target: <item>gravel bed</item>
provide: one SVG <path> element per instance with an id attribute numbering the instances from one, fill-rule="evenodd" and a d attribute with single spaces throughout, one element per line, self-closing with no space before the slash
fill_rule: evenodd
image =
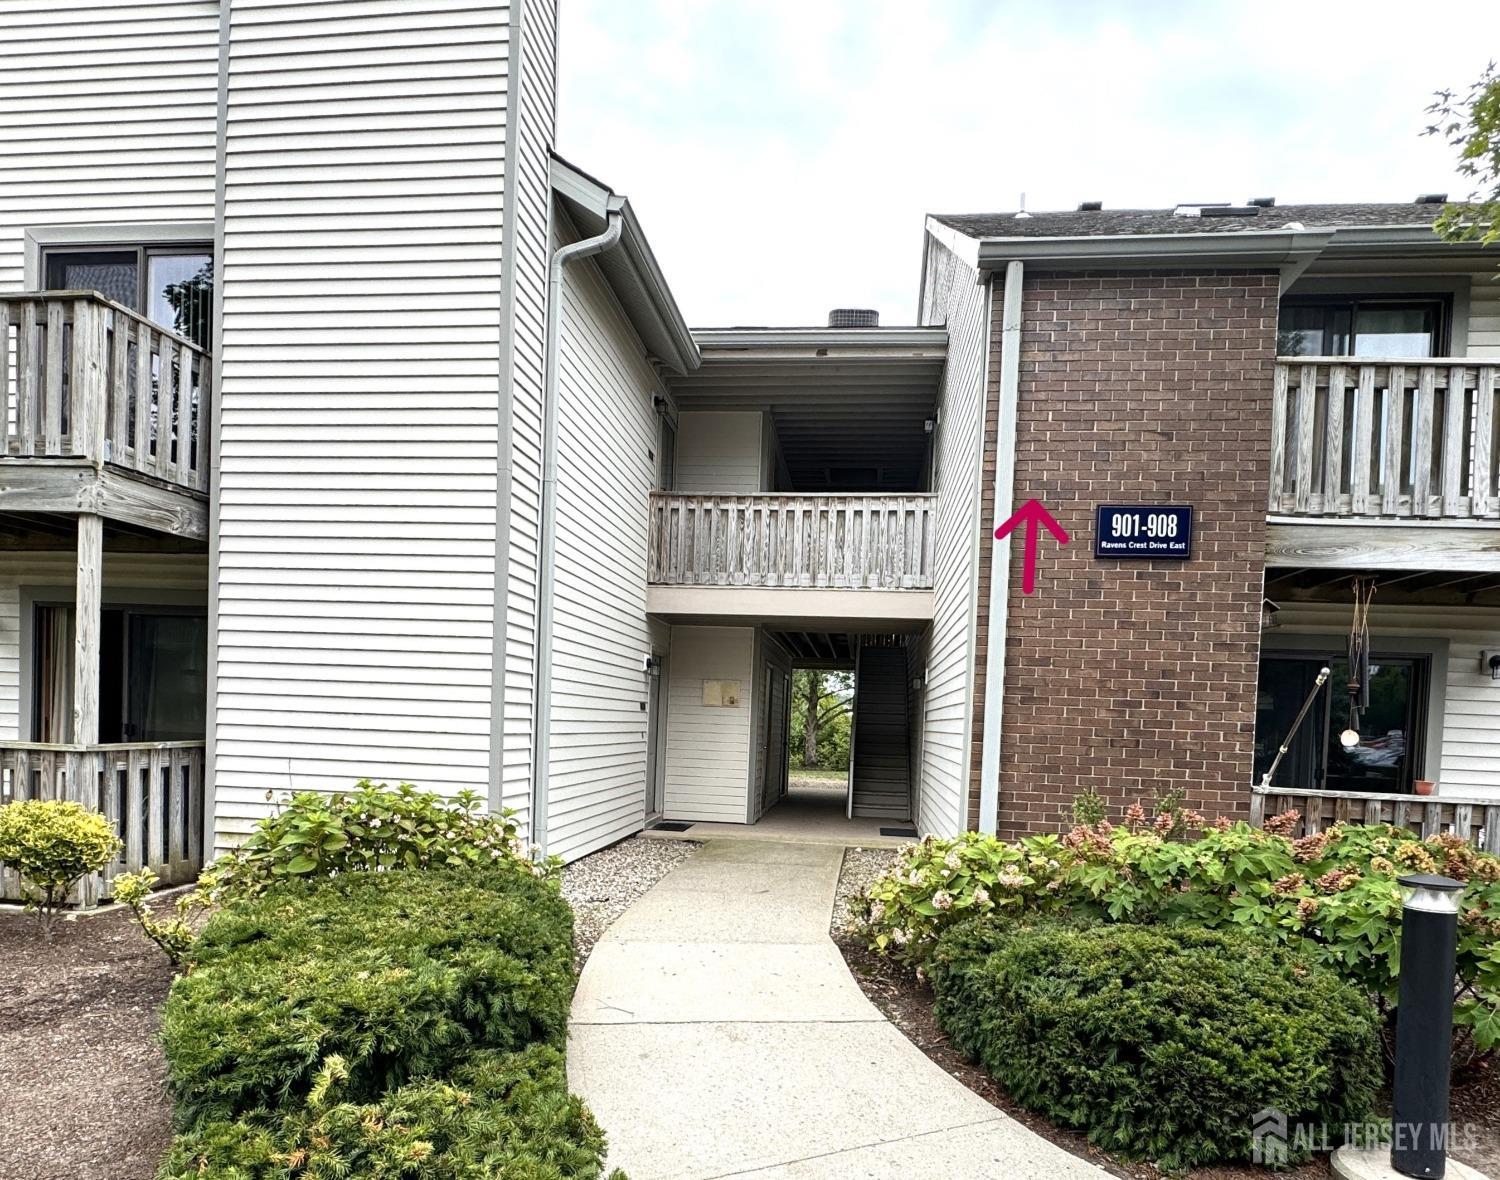
<path id="1" fill-rule="evenodd" d="M 851 906 L 854 900 L 896 863 L 903 850 L 898 848 L 863 849 L 855 847 L 846 850 L 837 889 L 830 925 L 830 933 L 837 940 L 847 936 L 854 919 Z"/>
<path id="2" fill-rule="evenodd" d="M 677 865 L 702 847 L 700 842 L 634 836 L 571 863 L 563 870 L 562 893 L 573 909 L 575 917 L 575 955 L 580 968 L 600 936 L 623 912 Z"/>

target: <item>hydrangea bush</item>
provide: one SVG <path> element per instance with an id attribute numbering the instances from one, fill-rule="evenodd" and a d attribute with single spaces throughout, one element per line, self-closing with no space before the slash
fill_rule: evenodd
<path id="1" fill-rule="evenodd" d="M 922 970 L 944 929 L 965 918 L 992 913 L 1075 913 L 1109 922 L 1190 923 L 1206 927 L 1258 929 L 1362 986 L 1390 1013 L 1396 1003 L 1402 894 L 1396 878 L 1411 872 L 1439 872 L 1466 882 L 1459 927 L 1455 1060 L 1461 1064 L 1500 1045 L 1500 860 L 1450 835 L 1423 838 L 1389 825 L 1335 825 L 1320 834 L 1292 840 L 1295 812 L 1270 819 L 1263 830 L 1223 818 L 1212 824 L 1193 811 L 1150 814 L 1135 805 L 1120 824 L 1077 825 L 1066 834 L 1033 836 L 1009 843 L 974 832 L 951 839 L 928 838 L 905 851 L 891 871 L 872 885 L 856 907 L 861 935 L 872 949 Z M 1194 838 L 1172 839 L 1181 830 Z"/>
<path id="2" fill-rule="evenodd" d="M 256 895 L 284 879 L 330 877 L 344 872 L 511 864 L 541 877 L 556 878 L 562 864 L 555 858 L 537 859 L 538 849 L 521 840 L 513 811 L 486 812 L 478 795 L 467 790 L 449 799 L 402 782 L 396 789 L 362 779 L 353 791 L 336 793 L 302 792 L 291 795 L 275 813 L 261 820 L 248 840 L 206 869 L 202 882 L 214 899 Z"/>

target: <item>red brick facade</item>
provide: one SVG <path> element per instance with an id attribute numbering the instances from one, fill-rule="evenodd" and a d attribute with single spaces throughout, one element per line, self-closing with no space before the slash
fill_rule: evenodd
<path id="1" fill-rule="evenodd" d="M 1278 280 L 1273 272 L 1164 272 L 1025 275 L 1014 502 L 1039 498 L 1073 537 L 1063 549 L 1044 538 L 1035 595 L 1020 592 L 1020 539 L 1010 545 L 1011 570 L 999 794 L 1000 834 L 1057 829 L 1079 790 L 1097 788 L 1114 810 L 1178 787 L 1206 814 L 1243 814 L 1248 807 L 1259 643 Z M 1194 553 L 1188 561 L 1093 558 L 1094 508 L 1101 503 L 1188 504 L 1195 507 Z M 993 303 L 984 464 L 985 522 L 993 504 L 1002 297 L 998 282 Z M 981 562 L 970 821 L 977 820 L 989 577 Z"/>

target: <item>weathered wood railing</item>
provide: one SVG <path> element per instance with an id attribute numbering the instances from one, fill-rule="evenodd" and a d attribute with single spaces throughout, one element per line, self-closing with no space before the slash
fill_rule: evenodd
<path id="1" fill-rule="evenodd" d="M 96 463 L 108 463 L 194 491 L 207 492 L 209 478 L 210 356 L 192 342 L 93 292 L 49 292 L 0 295 L 0 386 L 5 398 L 0 420 L 0 458 L 83 458 Z"/>
<path id="2" fill-rule="evenodd" d="M 202 867 L 205 796 L 204 742 L 139 743 L 88 745 L 0 742 L 0 806 L 26 799 L 74 800 L 110 819 L 124 846 L 118 860 L 82 886 L 82 903 L 88 905 L 110 894 L 110 883 L 117 873 L 152 868 L 165 884 L 191 882 Z M 15 900 L 22 896 L 15 873 L 0 869 L 0 898 Z"/>
<path id="3" fill-rule="evenodd" d="M 1252 787 L 1251 822 L 1260 827 L 1266 818 L 1294 809 L 1300 814 L 1293 835 L 1315 834 L 1336 822 L 1373 824 L 1386 823 L 1412 830 L 1423 836 L 1454 833 L 1490 852 L 1500 854 L 1500 803 L 1491 798 L 1453 794 L 1430 795 L 1294 790 L 1286 787 Z"/>
<path id="4" fill-rule="evenodd" d="M 1500 519 L 1500 364 L 1452 359 L 1280 358 L 1276 364 L 1273 390 L 1270 513 L 1306 516 L 1485 519 Z"/>
<path id="5" fill-rule="evenodd" d="M 694 495 L 657 492 L 651 496 L 648 577 L 651 584 L 736 586 L 925 589 L 932 587 L 936 497 L 929 495 Z"/>

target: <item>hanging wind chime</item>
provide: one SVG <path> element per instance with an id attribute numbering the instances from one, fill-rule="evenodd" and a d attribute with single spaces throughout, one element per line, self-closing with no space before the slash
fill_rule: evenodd
<path id="1" fill-rule="evenodd" d="M 1370 658 L 1369 613 L 1376 587 L 1376 580 L 1372 577 L 1357 577 L 1352 580 L 1353 608 L 1347 655 L 1348 725 L 1339 736 L 1343 748 L 1354 748 L 1361 741 L 1359 729 L 1362 712 L 1370 705 Z"/>

